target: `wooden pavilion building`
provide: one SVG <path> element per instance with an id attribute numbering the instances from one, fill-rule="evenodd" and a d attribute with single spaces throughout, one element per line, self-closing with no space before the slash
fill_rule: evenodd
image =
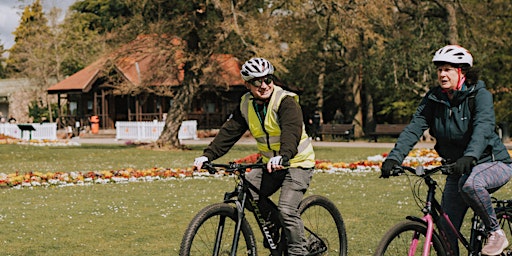
<path id="1" fill-rule="evenodd" d="M 114 129 L 116 121 L 162 121 L 165 117 L 173 100 L 172 93 L 160 93 L 166 90 L 170 91 L 177 90 L 184 80 L 185 76 L 184 64 L 178 62 L 182 59 L 178 49 L 173 56 L 175 64 L 167 61 L 167 65 L 174 65 L 174 73 L 161 75 L 161 68 L 164 48 L 178 48 L 183 43 L 180 39 L 174 38 L 170 39 L 161 35 L 142 35 L 107 56 L 103 57 L 76 73 L 48 88 L 48 94 L 57 94 L 59 107 L 59 120 L 61 126 L 74 126 L 79 121 L 81 126 L 88 126 L 91 116 L 99 117 L 100 128 L 107 129 Z M 193 97 L 192 110 L 188 115 L 188 119 L 198 121 L 198 129 L 218 129 L 237 105 L 240 97 L 246 90 L 244 82 L 239 74 L 241 65 L 238 59 L 228 54 L 217 54 L 211 56 L 211 61 L 215 63 L 216 69 L 214 76 L 219 75 L 212 81 L 221 81 L 222 85 L 201 84 L 214 90 L 204 90 Z M 162 46 L 163 41 L 170 42 L 169 46 Z"/>

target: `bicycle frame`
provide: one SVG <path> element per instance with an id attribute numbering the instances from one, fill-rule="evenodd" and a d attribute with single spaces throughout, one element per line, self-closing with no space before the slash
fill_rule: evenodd
<path id="1" fill-rule="evenodd" d="M 443 219 L 451 231 L 456 235 L 458 239 L 468 251 L 469 255 L 477 255 L 474 248 L 475 243 L 474 239 L 478 236 L 477 232 L 481 232 L 478 228 L 479 219 L 477 215 L 474 215 L 472 219 L 471 238 L 472 238 L 470 243 L 461 232 L 456 229 L 449 217 L 443 210 L 440 204 L 435 197 L 437 182 L 429 176 L 425 176 L 424 179 L 428 187 L 427 200 L 423 209 L 422 210 L 425 214 L 421 219 L 413 216 L 408 216 L 407 219 L 426 223 L 427 229 L 423 251 L 423 256 L 430 255 L 431 243 L 435 225 L 440 232 L 441 237 L 444 241 L 446 246 L 451 246 L 446 237 L 445 227 L 439 222 Z M 413 255 L 413 252 L 416 251 L 420 234 L 415 234 L 411 242 L 409 253 L 409 255 Z M 451 248 L 445 248 L 448 250 Z"/>
<path id="2" fill-rule="evenodd" d="M 430 255 L 431 246 L 432 240 L 436 227 L 447 251 L 451 251 L 451 245 L 447 238 L 446 228 L 452 231 L 468 252 L 468 255 L 478 255 L 480 248 L 475 248 L 481 246 L 482 239 L 485 235 L 483 227 L 481 227 L 479 217 L 475 214 L 473 215 L 471 229 L 471 238 L 469 242 L 459 230 L 457 230 L 446 213 L 445 213 L 440 204 L 435 197 L 437 182 L 430 176 L 438 171 L 442 171 L 445 174 L 450 174 L 450 165 L 444 165 L 428 170 L 420 169 L 416 170 L 410 167 L 398 166 L 393 175 L 398 175 L 406 170 L 423 179 L 428 187 L 428 191 L 425 206 L 421 209 L 424 214 L 422 218 L 411 216 L 407 216 L 408 220 L 419 222 L 425 224 L 427 229 L 425 236 L 425 241 L 423 249 L 423 256 Z M 418 232 L 412 238 L 408 254 L 413 256 L 419 243 L 420 235 Z M 440 225 L 442 220 L 446 222 L 446 226 Z"/>
<path id="3" fill-rule="evenodd" d="M 240 180 L 235 188 L 233 192 L 226 192 L 224 196 L 224 203 L 231 203 L 235 204 L 237 211 L 237 217 L 238 217 L 235 228 L 235 233 L 233 237 L 233 241 L 230 255 L 235 256 L 237 251 L 237 246 L 239 241 L 242 223 L 242 222 L 245 217 L 245 208 L 247 203 L 251 204 L 253 214 L 262 233 L 269 245 L 271 253 L 271 255 L 281 255 L 283 251 L 286 252 L 286 243 L 277 243 L 273 239 L 271 232 L 267 226 L 265 218 L 263 217 L 256 201 L 253 197 L 249 190 L 253 190 L 259 194 L 259 189 L 247 180 L 244 173 L 240 173 L 238 176 Z M 214 255 L 217 255 L 220 245 L 220 237 L 222 237 L 225 218 L 221 218 L 219 222 L 214 249 Z M 277 212 L 277 206 L 269 199 L 265 197 L 259 200 L 268 200 L 273 212 Z M 282 223 L 273 223 L 276 225 L 282 226 Z M 284 242 L 284 239 L 280 240 Z"/>

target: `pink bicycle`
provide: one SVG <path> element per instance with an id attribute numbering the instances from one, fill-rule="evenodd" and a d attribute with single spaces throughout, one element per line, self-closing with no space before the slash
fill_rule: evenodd
<path id="1" fill-rule="evenodd" d="M 440 171 L 444 174 L 448 174 L 452 171 L 453 165 L 443 165 L 430 169 L 425 169 L 422 167 L 416 169 L 405 166 L 396 166 L 390 176 L 396 176 L 411 173 L 415 176 L 420 177 L 412 188 L 414 197 L 423 214 L 423 217 L 408 216 L 405 221 L 398 223 L 387 232 L 380 242 L 374 255 L 377 256 L 423 255 L 421 256 L 434 255 L 454 255 L 444 235 L 446 233 L 440 223 L 441 219 L 445 219 L 459 240 L 470 256 L 474 256 L 481 255 L 481 250 L 482 246 L 485 242 L 486 236 L 483 223 L 477 215 L 473 214 L 471 221 L 471 231 L 469 240 L 460 232 L 456 230 L 446 213 L 442 209 L 440 204 L 435 197 L 435 193 L 438 188 L 438 184 L 431 176 Z M 512 200 L 498 200 L 493 197 L 493 202 L 495 206 L 496 213 L 502 229 L 507 233 L 507 237 L 512 237 Z M 422 200 L 419 195 L 420 187 L 423 183 L 427 185 L 428 189 L 426 200 Z M 512 252 L 506 250 L 500 255 L 511 256 Z"/>

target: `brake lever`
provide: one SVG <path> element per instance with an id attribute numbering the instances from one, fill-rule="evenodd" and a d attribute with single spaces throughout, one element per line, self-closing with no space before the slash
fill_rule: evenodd
<path id="1" fill-rule="evenodd" d="M 425 168 L 421 165 L 417 166 L 415 169 L 415 173 L 417 176 L 421 176 L 425 175 Z"/>

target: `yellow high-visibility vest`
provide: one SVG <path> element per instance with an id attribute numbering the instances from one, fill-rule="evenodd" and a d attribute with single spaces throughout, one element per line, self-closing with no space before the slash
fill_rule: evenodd
<path id="1" fill-rule="evenodd" d="M 278 155 L 281 145 L 280 141 L 281 131 L 278 119 L 277 112 L 282 101 L 287 96 L 292 96 L 298 103 L 298 96 L 294 93 L 284 90 L 278 86 L 274 86 L 274 90 L 270 99 L 268 106 L 268 111 L 264 118 L 264 128 L 260 123 L 257 111 L 255 109 L 253 103 L 253 97 L 249 92 L 242 96 L 240 107 L 241 112 L 247 123 L 250 131 L 257 143 L 257 147 L 260 152 L 265 163 L 272 157 Z M 290 166 L 308 168 L 314 167 L 315 163 L 315 155 L 311 141 L 306 133 L 304 125 L 303 124 L 301 138 L 298 147 L 298 153 L 290 161 Z"/>

